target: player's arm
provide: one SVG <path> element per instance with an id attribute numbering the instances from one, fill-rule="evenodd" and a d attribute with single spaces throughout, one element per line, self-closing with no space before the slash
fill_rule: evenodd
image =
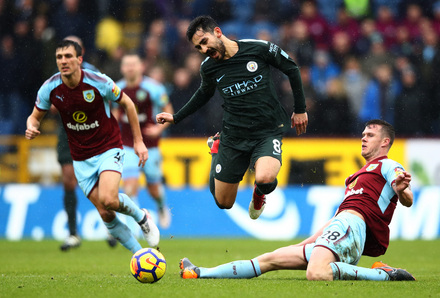
<path id="1" fill-rule="evenodd" d="M 25 134 L 26 139 L 27 139 L 31 140 L 40 135 L 41 132 L 39 130 L 41 122 L 44 117 L 46 113 L 46 111 L 40 110 L 35 107 L 34 108 L 31 114 L 27 119 L 27 128 Z"/>
<path id="2" fill-rule="evenodd" d="M 170 123 L 176 124 L 188 116 L 195 112 L 208 102 L 215 92 L 216 85 L 210 80 L 204 76 L 201 71 L 202 83 L 198 89 L 187 103 L 175 114 L 163 112 L 158 114 L 156 117 L 156 121 L 161 124 Z"/>
<path id="3" fill-rule="evenodd" d="M 411 174 L 405 171 L 404 171 L 398 175 L 395 180 L 392 186 L 395 192 L 396 193 L 401 204 L 407 207 L 410 207 L 413 203 L 413 194 L 411 190 L 410 184 L 411 180 Z"/>
<path id="4" fill-rule="evenodd" d="M 145 145 L 143 141 L 136 109 L 134 104 L 132 100 L 123 92 L 121 98 L 118 103 L 123 107 L 127 116 L 131 129 L 133 137 L 133 143 L 134 143 L 133 147 L 136 153 L 139 157 L 139 166 L 144 166 L 148 158 L 148 150 Z"/>
<path id="5" fill-rule="evenodd" d="M 305 97 L 299 68 L 295 62 L 289 56 L 289 55 L 275 44 L 270 43 L 269 49 L 267 53 L 268 62 L 273 66 L 277 68 L 281 71 L 288 77 L 293 94 L 294 102 L 294 111 L 291 117 L 291 127 L 296 129 L 297 135 L 305 133 L 308 123 L 308 116 L 306 110 Z"/>

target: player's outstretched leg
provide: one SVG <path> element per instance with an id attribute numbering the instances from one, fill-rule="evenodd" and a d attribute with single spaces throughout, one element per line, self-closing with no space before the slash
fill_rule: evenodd
<path id="1" fill-rule="evenodd" d="M 380 269 L 384 271 L 388 274 L 390 282 L 391 281 L 412 281 L 416 280 L 410 273 L 403 269 L 399 268 L 390 267 L 390 266 L 380 261 L 376 262 L 372 265 L 373 270 L 374 269 Z"/>
<path id="2" fill-rule="evenodd" d="M 198 278 L 200 274 L 200 271 L 198 267 L 192 264 L 188 258 L 185 258 L 181 259 L 179 264 L 180 270 L 181 268 L 180 274 L 183 279 L 191 279 Z"/>
<path id="3" fill-rule="evenodd" d="M 333 280 L 363 280 L 384 281 L 411 280 L 415 280 L 413 276 L 403 269 L 393 268 L 381 262 L 376 262 L 371 269 L 369 268 L 360 267 L 342 262 L 334 262 L 330 263 L 333 273 Z"/>
<path id="4" fill-rule="evenodd" d="M 227 263 L 215 267 L 209 268 L 203 267 L 199 267 L 192 264 L 187 258 L 183 258 L 180 262 L 180 268 L 182 269 L 180 273 L 183 279 L 200 278 L 207 278 L 230 279 L 236 279 L 253 278 L 261 275 L 261 271 L 258 260 L 255 258 L 251 260 L 240 260 Z"/>
<path id="5" fill-rule="evenodd" d="M 159 244 L 160 238 L 160 233 L 158 228 L 151 217 L 147 209 L 142 209 L 142 210 L 145 214 L 142 220 L 138 222 L 139 225 L 143 233 L 144 237 L 147 241 L 150 247 L 155 247 Z"/>
<path id="6" fill-rule="evenodd" d="M 264 210 L 266 202 L 266 195 L 262 194 L 262 195 L 257 194 L 257 187 L 258 186 L 254 185 L 253 196 L 252 194 L 252 199 L 249 206 L 249 215 L 251 219 L 258 219 Z"/>

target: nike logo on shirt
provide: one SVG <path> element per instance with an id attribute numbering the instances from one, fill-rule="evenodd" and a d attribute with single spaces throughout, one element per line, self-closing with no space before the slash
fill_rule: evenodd
<path id="1" fill-rule="evenodd" d="M 225 75 L 225 74 L 220 77 L 215 80 L 218 82 L 220 82 Z"/>

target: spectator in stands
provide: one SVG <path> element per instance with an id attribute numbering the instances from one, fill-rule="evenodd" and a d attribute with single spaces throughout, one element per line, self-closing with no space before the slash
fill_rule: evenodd
<path id="1" fill-rule="evenodd" d="M 315 44 L 316 48 L 321 49 L 328 49 L 329 26 L 324 18 L 317 9 L 315 2 L 311 0 L 307 0 L 302 3 L 301 9 L 301 13 L 299 19 L 300 20 L 304 21 L 307 25 L 308 30 L 311 37 Z"/>
<path id="2" fill-rule="evenodd" d="M 402 15 L 403 9 L 403 2 L 407 1 L 405 0 L 371 0 L 371 10 L 373 17 L 378 18 L 380 7 L 388 7 L 391 13 L 396 16 Z"/>
<path id="3" fill-rule="evenodd" d="M 188 98 L 190 98 L 199 86 L 198 82 L 194 80 L 190 70 L 184 68 L 179 68 L 174 72 L 173 81 L 174 88 L 170 95 L 170 101 L 176 111 L 178 110 L 186 104 Z M 171 125 L 168 129 L 171 136 L 202 136 L 206 129 L 206 121 L 204 117 L 205 113 L 199 113 L 199 117 L 188 117 L 180 122 L 179 125 Z"/>
<path id="4" fill-rule="evenodd" d="M 278 12 L 282 6 L 281 5 L 279 0 L 273 0 L 269 1 L 265 0 L 255 0 L 253 6 L 253 10 L 254 8 L 251 30 L 251 36 L 257 37 L 258 33 L 263 30 L 268 31 L 271 35 L 275 35 L 278 29 L 277 25 L 279 22 L 278 16 Z M 270 40 L 274 40 L 273 36 Z"/>
<path id="5" fill-rule="evenodd" d="M 367 87 L 362 101 L 362 105 L 359 116 L 362 122 L 366 122 L 371 119 L 378 118 L 382 119 L 390 123 L 394 124 L 394 115 L 395 117 L 394 109 L 397 96 L 401 93 L 401 87 L 398 80 L 394 77 L 392 69 L 389 63 L 383 63 L 377 65 L 374 69 L 374 76 L 370 81 Z"/>
<path id="6" fill-rule="evenodd" d="M 414 3 L 407 4 L 405 16 L 402 21 L 402 25 L 406 27 L 409 33 L 410 40 L 413 42 L 417 41 L 417 40 L 421 33 L 419 24 L 423 17 L 422 9 L 421 8 L 418 4 Z"/>
<path id="7" fill-rule="evenodd" d="M 17 114 L 23 105 L 23 101 L 20 92 L 19 93 L 20 83 L 19 78 L 21 74 L 17 66 L 20 62 L 18 55 L 15 49 L 14 38 L 10 35 L 5 35 L 1 38 L 0 51 L 0 64 L 2 67 L 0 74 L 0 134 L 17 134 L 23 132 L 18 132 L 19 122 L 22 122 L 22 118 Z"/>
<path id="8" fill-rule="evenodd" d="M 18 110 L 12 111 L 18 118 L 25 119 L 27 115 L 31 113 L 32 105 L 34 102 L 34 97 L 39 88 L 39 86 L 44 79 L 43 74 L 43 50 L 40 44 L 36 42 L 31 33 L 32 26 L 31 19 L 18 19 L 15 23 L 14 28 L 15 52 L 18 56 L 19 62 L 15 67 L 26 66 L 26 71 L 22 71 L 18 79 L 20 85 L 19 90 L 21 102 L 21 106 Z M 18 121 L 15 127 L 15 134 L 21 134 L 26 128 L 25 123 L 22 121 Z"/>
<path id="9" fill-rule="evenodd" d="M 359 22 L 355 18 L 351 17 L 344 6 L 337 9 L 336 20 L 334 24 L 330 28 L 332 37 L 339 32 L 343 32 L 347 34 L 349 38 L 353 45 L 356 43 L 360 36 L 360 29 Z"/>
<path id="10" fill-rule="evenodd" d="M 390 50 L 393 55 L 404 55 L 408 57 L 412 56 L 414 51 L 413 49 L 415 45 L 411 42 L 409 33 L 408 29 L 404 26 L 403 25 L 399 25 L 396 29 L 395 43 L 392 46 Z"/>
<path id="11" fill-rule="evenodd" d="M 398 24 L 392 11 L 390 7 L 382 5 L 378 9 L 377 13 L 376 28 L 379 33 L 383 36 L 384 40 L 385 48 L 390 49 L 395 43 L 396 37 L 396 33 Z"/>
<path id="12" fill-rule="evenodd" d="M 362 104 L 363 97 L 367 86 L 370 79 L 362 72 L 360 62 L 355 56 L 351 56 L 347 59 L 346 59 L 341 77 L 344 87 L 346 91 L 349 104 L 351 110 L 351 114 L 354 115 L 353 120 L 352 126 L 356 132 L 356 128 L 362 127 L 364 123 L 360 121 L 357 116 L 360 112 Z"/>
<path id="13" fill-rule="evenodd" d="M 337 21 L 338 16 L 337 16 L 339 8 L 345 8 L 344 1 L 342 0 L 316 0 L 317 6 L 319 11 L 323 17 L 324 17 L 328 24 L 332 25 L 338 22 Z"/>
<path id="14" fill-rule="evenodd" d="M 94 27 L 95 23 L 93 22 L 92 26 L 89 25 L 93 20 L 88 19 L 85 14 L 82 13 L 79 8 L 80 0 L 63 0 L 59 8 L 53 13 L 51 23 L 56 32 L 56 36 L 58 40 L 62 40 L 65 36 L 74 35 L 80 37 L 84 42 L 85 46 L 88 48 L 93 48 L 94 46 L 93 42 L 94 38 Z"/>
<path id="15" fill-rule="evenodd" d="M 393 65 L 394 61 L 394 57 L 385 47 L 381 33 L 375 32 L 371 37 L 371 47 L 369 52 L 367 56 L 362 59 L 362 68 L 365 73 L 370 76 L 370 77 L 374 75 L 374 70 L 376 66 L 382 64 L 386 63 L 392 65 Z"/>
<path id="16" fill-rule="evenodd" d="M 320 126 L 319 133 L 323 135 L 336 137 L 349 136 L 355 127 L 353 125 L 353 116 L 351 112 L 352 110 L 342 80 L 339 78 L 331 78 L 326 85 L 326 98 L 319 102 L 318 113 L 319 124 Z"/>
<path id="17" fill-rule="evenodd" d="M 337 65 L 339 69 L 343 68 L 345 61 L 349 56 L 354 55 L 354 51 L 352 45 L 350 37 L 345 31 L 339 31 L 332 36 L 330 52 L 332 61 Z"/>
<path id="18" fill-rule="evenodd" d="M 314 61 L 311 67 L 311 83 L 317 92 L 320 97 L 325 98 L 325 94 L 327 89 L 326 85 L 328 81 L 339 76 L 340 70 L 338 66 L 332 61 L 330 56 L 328 52 L 324 50 L 316 50 L 314 53 Z"/>
<path id="19" fill-rule="evenodd" d="M 371 47 L 372 41 L 372 37 L 376 32 L 376 25 L 374 20 L 369 18 L 367 18 L 362 21 L 361 20 L 360 29 L 360 36 L 356 43 L 355 48 L 356 51 L 359 56 L 366 56 L 369 52 Z"/>
<path id="20" fill-rule="evenodd" d="M 300 66 L 311 66 L 313 62 L 313 54 L 315 50 L 315 46 L 313 41 L 310 37 L 306 22 L 299 20 L 295 21 L 286 26 L 285 33 L 283 37 L 281 42 L 281 46 L 288 52 L 292 54 L 292 55 Z"/>
<path id="21" fill-rule="evenodd" d="M 415 56 L 415 60 L 419 69 L 421 77 L 421 82 L 426 88 L 427 90 L 431 90 L 434 84 L 433 79 L 436 75 L 434 71 L 434 65 L 433 61 L 435 56 L 439 50 L 438 36 L 432 28 L 427 30 L 423 31 L 422 36 L 422 43 L 420 46 L 420 50 Z"/>
<path id="22" fill-rule="evenodd" d="M 396 97 L 395 104 L 395 129 L 402 137 L 423 136 L 427 133 L 431 125 L 427 113 L 432 106 L 427 103 L 428 99 L 422 85 L 417 82 L 416 72 L 410 67 L 408 67 L 401 72 L 402 92 Z"/>
<path id="23" fill-rule="evenodd" d="M 173 47 L 170 51 L 170 56 L 172 63 L 176 66 L 175 68 L 182 66 L 183 62 L 183 58 L 194 52 L 191 46 L 187 41 L 186 36 L 186 31 L 189 25 L 190 21 L 189 19 L 179 19 L 176 24 L 176 39 Z"/>

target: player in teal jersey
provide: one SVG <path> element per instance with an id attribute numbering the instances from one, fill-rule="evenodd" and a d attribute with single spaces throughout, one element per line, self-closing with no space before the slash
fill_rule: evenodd
<path id="1" fill-rule="evenodd" d="M 265 207 L 265 196 L 277 187 L 277 176 L 281 166 L 282 135 L 289 127 L 296 128 L 297 135 L 305 133 L 308 119 L 299 68 L 287 53 L 271 42 L 259 40 L 231 40 L 226 37 L 213 19 L 208 16 L 200 16 L 193 20 L 187 29 L 187 39 L 202 53 L 208 56 L 201 66 L 202 84 L 185 106 L 173 115 L 166 113 L 161 113 L 156 116 L 157 123 L 178 123 L 204 105 L 213 95 L 217 88 L 224 100 L 223 106 L 224 110 L 222 133 L 215 137 L 211 150 L 212 158 L 210 177 L 210 188 L 218 206 L 223 209 L 231 209 L 235 201 L 239 184 L 249 166 L 255 170 L 255 182 L 253 196 L 249 208 L 250 218 L 255 219 L 259 217 Z M 289 77 L 294 97 L 294 112 L 290 118 L 280 103 L 275 91 L 275 87 L 270 72 L 270 66 L 277 68 Z"/>

